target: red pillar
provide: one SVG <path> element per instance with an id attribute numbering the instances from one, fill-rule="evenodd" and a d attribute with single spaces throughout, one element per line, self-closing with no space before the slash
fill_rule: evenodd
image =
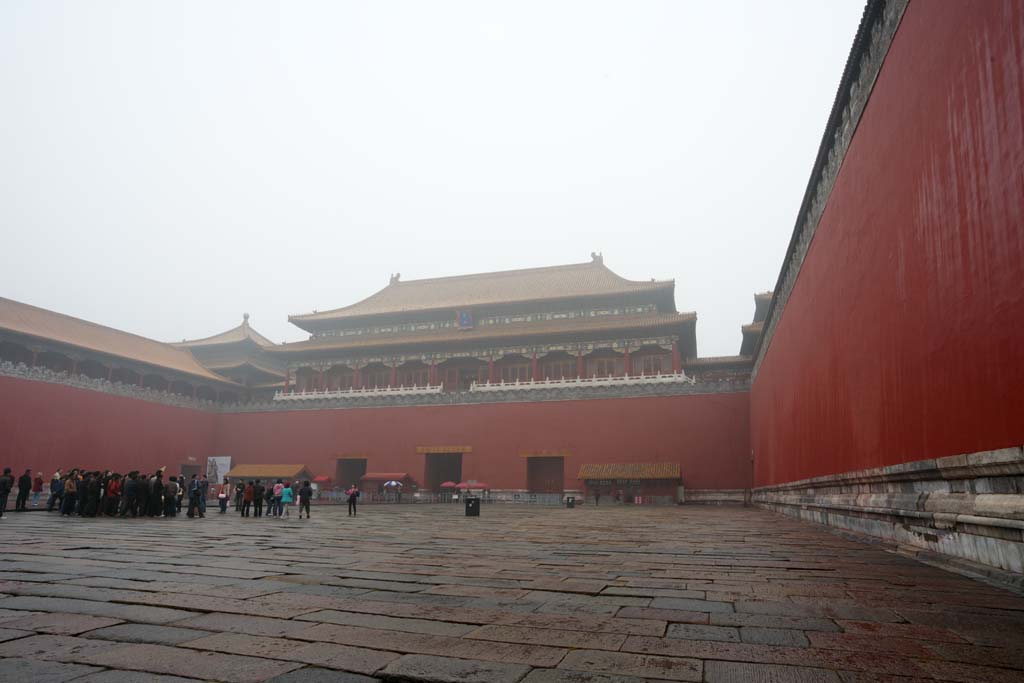
<path id="1" fill-rule="evenodd" d="M 578 350 L 577 363 L 577 377 L 580 379 L 585 379 L 586 377 L 585 366 L 582 349 Z"/>
<path id="2" fill-rule="evenodd" d="M 678 342 L 673 342 L 672 347 L 672 369 L 674 374 L 680 373 L 682 369 L 681 366 L 681 358 L 678 347 Z"/>
<path id="3" fill-rule="evenodd" d="M 38 352 L 34 350 L 33 349 L 32 354 L 31 367 L 35 367 L 37 362 L 37 358 Z"/>
<path id="4" fill-rule="evenodd" d="M 492 355 L 489 360 L 488 371 L 488 383 L 495 383 L 495 369 L 494 358 Z"/>
<path id="5" fill-rule="evenodd" d="M 112 376 L 113 368 L 112 366 L 108 368 L 108 372 L 107 381 L 110 382 L 112 381 Z"/>
<path id="6" fill-rule="evenodd" d="M 323 370 L 318 370 L 318 377 L 317 382 L 319 390 L 323 390 L 326 388 L 325 383 L 325 375 Z"/>
<path id="7" fill-rule="evenodd" d="M 436 385 L 437 381 L 437 374 L 436 361 L 432 361 L 429 368 L 428 377 L 428 385 L 432 386 Z"/>
<path id="8" fill-rule="evenodd" d="M 632 374 L 631 361 L 628 346 L 624 351 L 624 375 L 628 376 Z"/>
<path id="9" fill-rule="evenodd" d="M 290 389 L 290 368 L 286 368 L 286 374 L 284 388 L 284 393 L 289 393 Z"/>
<path id="10" fill-rule="evenodd" d="M 390 374 L 389 387 L 395 387 L 397 384 L 397 365 L 392 365 L 390 369 Z"/>
<path id="11" fill-rule="evenodd" d="M 139 374 L 139 378 L 138 385 L 140 387 L 144 387 L 144 377 L 142 373 L 141 372 L 137 374 Z"/>
<path id="12" fill-rule="evenodd" d="M 359 366 L 355 366 L 354 368 L 353 389 L 361 389 L 362 387 L 361 370 Z"/>
<path id="13" fill-rule="evenodd" d="M 71 375 L 73 376 L 77 374 L 77 370 L 78 362 L 77 360 L 72 360 Z"/>
<path id="14" fill-rule="evenodd" d="M 532 356 L 531 365 L 531 376 L 533 381 L 537 381 L 540 379 L 539 374 L 539 367 L 536 352 L 534 352 Z"/>

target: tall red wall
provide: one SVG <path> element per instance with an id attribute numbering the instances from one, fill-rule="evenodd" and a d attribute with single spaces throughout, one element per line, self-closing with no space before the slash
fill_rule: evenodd
<path id="1" fill-rule="evenodd" d="M 218 414 L 170 406 L 56 384 L 0 376 L 0 467 L 10 467 L 17 476 L 29 467 L 35 472 L 42 471 L 47 482 L 57 468 L 67 469 L 75 467 L 126 472 L 133 469 L 144 471 L 166 465 L 172 474 L 192 456 L 201 466 L 212 452 Z"/>
<path id="2" fill-rule="evenodd" d="M 527 488 L 525 452 L 570 453 L 565 459 L 565 486 L 577 487 L 576 473 L 582 463 L 680 462 L 687 488 L 747 488 L 750 480 L 748 393 L 583 401 L 217 414 L 170 406 L 48 383 L 0 376 L 0 466 L 11 466 L 16 474 L 29 467 L 48 478 L 58 468 L 79 467 L 119 471 L 150 470 L 165 464 L 172 473 L 192 458 L 201 466 L 210 455 L 230 455 L 235 463 L 303 463 L 315 473 L 334 477 L 337 457 L 344 454 L 367 454 L 369 471 L 406 471 L 423 484 L 425 455 L 416 453 L 417 446 L 470 445 L 473 453 L 463 456 L 463 478 L 486 481 L 496 488 Z"/>
<path id="3" fill-rule="evenodd" d="M 406 472 L 423 484 L 425 455 L 416 453 L 417 446 L 468 445 L 474 450 L 463 457 L 463 478 L 485 481 L 495 488 L 527 489 L 527 467 L 523 452 L 571 453 L 565 460 L 565 487 L 575 489 L 581 463 L 681 462 L 685 486 L 692 488 L 747 488 L 750 480 L 749 435 L 749 401 L 746 393 L 534 403 L 520 403 L 222 414 L 216 449 L 218 454 L 232 456 L 234 463 L 272 463 L 295 462 L 308 465 L 315 473 L 334 477 L 336 460 L 341 454 L 367 454 L 369 471 Z"/>
<path id="4" fill-rule="evenodd" d="M 756 486 L 839 472 L 1024 444 L 1024 4 L 1017 0 L 977 2 L 913 2 L 907 9 L 860 122 L 794 288 L 757 375 L 750 398 Z"/>

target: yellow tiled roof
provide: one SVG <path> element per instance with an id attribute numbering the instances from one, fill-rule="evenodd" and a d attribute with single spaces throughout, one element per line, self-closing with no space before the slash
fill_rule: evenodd
<path id="1" fill-rule="evenodd" d="M 631 479 L 637 480 L 652 479 L 681 479 L 681 468 L 679 463 L 634 463 L 630 464 L 582 464 L 577 479 L 588 480 Z"/>
<path id="2" fill-rule="evenodd" d="M 212 372 L 197 362 L 190 352 L 161 342 L 56 312 L 0 297 L 0 330 L 6 330 L 83 349 L 164 368 L 224 384 L 237 385 L 233 382 Z"/>
<path id="3" fill-rule="evenodd" d="M 192 340 L 186 340 L 171 344 L 176 347 L 201 347 L 225 344 L 230 344 L 250 340 L 261 346 L 273 346 L 274 343 L 259 333 L 250 326 L 248 320 L 248 314 L 245 314 L 240 325 L 224 332 L 209 337 Z"/>
<path id="4" fill-rule="evenodd" d="M 473 306 L 649 291 L 674 287 L 674 281 L 633 281 L 623 278 L 604 266 L 602 258 L 596 257 L 592 261 L 584 263 L 407 281 L 402 283 L 396 276 L 388 286 L 367 298 L 349 306 L 328 311 L 289 316 L 289 320 L 301 327 L 303 323 L 374 315 L 443 309 L 457 309 Z"/>

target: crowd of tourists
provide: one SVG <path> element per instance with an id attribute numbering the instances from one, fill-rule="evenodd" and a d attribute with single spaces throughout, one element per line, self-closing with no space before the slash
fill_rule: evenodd
<path id="1" fill-rule="evenodd" d="M 292 505 L 298 501 L 300 520 L 305 512 L 306 519 L 310 519 L 310 504 L 314 493 L 310 481 L 294 482 L 278 479 L 272 484 L 269 479 L 265 485 L 262 480 L 238 481 L 234 487 L 234 509 L 243 517 L 263 517 L 281 519 L 289 518 Z M 230 496 L 231 486 L 226 476 L 218 496 L 222 513 L 226 512 Z M 264 516 L 264 503 L 267 508 Z"/>
<path id="2" fill-rule="evenodd" d="M 185 475 L 165 477 L 165 468 L 149 474 L 133 471 L 126 474 L 76 469 L 66 472 L 58 471 L 51 477 L 46 505 L 47 512 L 58 511 L 62 517 L 78 516 L 83 517 L 175 517 L 187 506 L 187 517 L 200 518 L 205 516 L 209 485 L 206 475 L 193 475 L 187 479 Z M 32 505 L 37 508 L 43 489 L 42 472 L 33 479 L 28 471 L 18 481 L 19 492 L 14 511 L 28 510 L 22 495 L 24 480 L 29 479 L 25 500 L 32 494 Z M 5 507 L 11 487 L 10 469 L 6 468 L 0 480 L 0 517 Z"/>
<path id="3" fill-rule="evenodd" d="M 133 471 L 126 474 L 75 469 L 65 473 L 58 471 L 51 477 L 46 505 L 47 512 L 58 511 L 62 517 L 176 517 L 185 507 L 188 518 L 204 518 L 212 486 L 205 474 L 182 475 L 165 477 L 165 467 L 150 474 Z M 235 510 L 243 517 L 289 519 L 291 507 L 297 502 L 299 519 L 310 519 L 310 504 L 314 494 L 310 481 L 294 482 L 279 479 L 275 482 L 258 480 L 231 482 L 226 476 L 216 490 L 220 511 L 224 515 L 233 498 Z M 30 469 L 18 478 L 15 511 L 27 510 L 30 497 L 32 506 L 38 508 L 44 483 L 41 472 L 32 477 Z M 15 482 L 10 468 L 6 468 L 0 479 L 0 517 L 2 517 Z M 346 492 L 349 516 L 355 515 L 360 492 L 354 483 Z"/>

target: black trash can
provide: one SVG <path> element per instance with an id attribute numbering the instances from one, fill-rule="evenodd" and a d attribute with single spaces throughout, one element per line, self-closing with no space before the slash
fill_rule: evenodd
<path id="1" fill-rule="evenodd" d="M 575 507 L 575 497 L 573 496 L 567 496 L 566 499 L 566 507 L 571 509 Z"/>
<path id="2" fill-rule="evenodd" d="M 467 517 L 472 516 L 480 516 L 480 497 L 465 497 L 465 514 Z"/>

